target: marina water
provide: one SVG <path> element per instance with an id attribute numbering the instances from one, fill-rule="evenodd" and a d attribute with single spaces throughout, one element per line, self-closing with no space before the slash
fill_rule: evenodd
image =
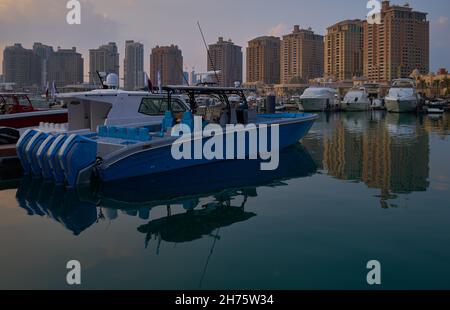
<path id="1" fill-rule="evenodd" d="M 382 264 L 382 289 L 450 289 L 450 233 L 450 168 L 448 164 L 450 116 L 438 117 L 390 114 L 381 112 L 322 114 L 302 144 L 289 148 L 281 153 L 278 171 L 260 171 L 259 163 L 225 162 L 175 173 L 103 184 L 95 184 L 76 193 L 31 179 L 8 180 L 0 184 L 0 260 L 1 288 L 71 289 L 65 282 L 67 261 L 78 260 L 82 267 L 82 289 L 366 289 L 367 261 L 377 260 Z"/>

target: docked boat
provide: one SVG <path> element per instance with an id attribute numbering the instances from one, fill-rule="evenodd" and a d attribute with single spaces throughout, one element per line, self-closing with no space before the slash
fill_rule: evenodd
<path id="1" fill-rule="evenodd" d="M 413 80 L 409 79 L 399 79 L 394 81 L 385 100 L 386 107 L 389 112 L 401 113 L 406 112 L 417 112 L 420 102 L 420 97 L 417 92 L 415 84 Z"/>
<path id="2" fill-rule="evenodd" d="M 438 99 L 434 100 L 433 100 L 426 102 L 424 109 L 428 114 L 443 114 L 445 113 L 445 109 L 447 105 L 446 101 L 445 100 L 441 100 Z"/>
<path id="3" fill-rule="evenodd" d="M 299 109 L 303 111 L 313 112 L 314 111 L 318 112 L 321 111 L 334 111 L 339 109 L 340 104 L 337 90 L 332 88 L 326 87 L 309 87 L 300 97 Z"/>
<path id="4" fill-rule="evenodd" d="M 51 125 L 40 129 L 31 129 L 23 134 L 17 144 L 17 152 L 23 166 L 25 173 L 71 187 L 88 183 L 94 178 L 104 182 L 171 171 L 228 159 L 245 159 L 262 157 L 263 149 L 255 150 L 253 142 L 245 137 L 245 145 L 229 143 L 228 138 L 258 136 L 264 133 L 271 138 L 278 129 L 280 139 L 266 141 L 266 153 L 287 147 L 298 142 L 306 135 L 318 116 L 311 114 L 272 114 L 258 115 L 247 107 L 244 89 L 236 88 L 170 86 L 163 88 L 164 93 L 138 92 L 131 92 L 114 89 L 100 90 L 84 93 L 63 94 L 59 97 L 66 102 L 69 110 L 69 122 L 67 128 L 60 128 Z M 221 99 L 222 106 L 198 107 L 195 97 L 206 95 Z M 208 147 L 222 150 L 226 157 L 220 157 L 217 153 L 211 157 L 202 153 L 198 160 L 196 145 L 200 145 L 200 151 Z M 173 148 L 179 148 L 185 154 L 192 145 L 195 153 L 193 158 L 176 158 L 173 154 Z M 192 131 L 188 135 L 177 133 L 172 130 L 178 123 Z M 239 95 L 242 101 L 235 105 L 231 105 L 227 98 L 231 95 Z"/>
<path id="5" fill-rule="evenodd" d="M 0 93 L 0 127 L 23 128 L 38 126 L 41 122 L 60 123 L 66 123 L 68 119 L 67 109 L 62 109 L 40 108 L 34 107 L 27 94 L 25 93 Z"/>
<path id="6" fill-rule="evenodd" d="M 358 88 L 353 88 L 348 91 L 343 100 L 341 104 L 341 110 L 346 111 L 366 111 L 370 109 L 371 105 L 371 101 L 369 97 L 369 94 L 365 87 L 356 87 Z"/>

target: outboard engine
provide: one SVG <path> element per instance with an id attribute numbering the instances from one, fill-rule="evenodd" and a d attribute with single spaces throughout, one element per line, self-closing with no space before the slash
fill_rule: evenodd
<path id="1" fill-rule="evenodd" d="M 69 136 L 59 151 L 57 156 L 63 170 L 66 182 L 69 187 L 74 187 L 84 181 L 80 179 L 81 174 L 90 176 L 90 171 L 95 164 L 97 159 L 97 142 L 84 136 L 74 134 Z"/>
<path id="2" fill-rule="evenodd" d="M 25 175 L 30 175 L 31 173 L 31 164 L 28 159 L 28 157 L 26 154 L 26 149 L 28 145 L 31 140 L 39 131 L 33 129 L 29 129 L 21 136 L 16 145 L 17 155 L 22 165 L 24 172 Z"/>
<path id="3" fill-rule="evenodd" d="M 67 139 L 67 135 L 61 135 L 55 138 L 55 139 L 49 148 L 46 155 L 47 161 L 54 179 L 55 183 L 60 185 L 63 184 L 65 179 L 64 172 L 61 166 L 57 156 L 60 149 L 63 145 L 64 143 Z"/>
<path id="4" fill-rule="evenodd" d="M 39 131 L 31 138 L 25 149 L 25 154 L 27 157 L 28 162 L 30 165 L 32 175 L 38 177 L 42 175 L 42 172 L 36 155 L 39 149 L 42 144 L 47 138 L 50 134 L 43 132 Z"/>
<path id="5" fill-rule="evenodd" d="M 52 145 L 56 138 L 55 136 L 51 135 L 49 135 L 42 143 L 38 150 L 36 154 L 37 161 L 41 169 L 42 176 L 44 180 L 52 180 L 53 178 L 53 173 L 50 164 L 48 155 L 48 151 Z"/>

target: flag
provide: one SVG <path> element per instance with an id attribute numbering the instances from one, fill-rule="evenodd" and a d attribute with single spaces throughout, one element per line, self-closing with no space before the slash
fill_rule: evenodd
<path id="1" fill-rule="evenodd" d="M 51 96 L 51 98 L 54 99 L 56 98 L 57 90 L 56 85 L 54 80 L 52 83 Z"/>
<path id="2" fill-rule="evenodd" d="M 144 82 L 149 91 L 152 91 L 153 87 L 152 83 L 147 73 L 145 73 L 145 80 Z"/>
<path id="3" fill-rule="evenodd" d="M 48 81 L 47 80 L 45 91 L 45 96 L 48 101 L 49 98 L 49 90 L 50 86 Z"/>
<path id="4" fill-rule="evenodd" d="M 158 69 L 157 76 L 159 93 L 162 93 L 161 76 L 161 74 L 159 70 Z"/>

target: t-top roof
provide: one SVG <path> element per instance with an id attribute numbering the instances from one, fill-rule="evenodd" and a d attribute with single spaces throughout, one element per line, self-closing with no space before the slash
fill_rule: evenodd
<path id="1" fill-rule="evenodd" d="M 239 88 L 232 87 L 200 86 L 176 86 L 168 85 L 170 86 L 166 86 L 162 87 L 162 90 L 169 92 L 183 92 L 187 93 L 191 92 L 203 94 L 223 93 L 227 93 L 234 94 L 241 93 L 247 91 L 252 91 L 251 89 Z"/>

